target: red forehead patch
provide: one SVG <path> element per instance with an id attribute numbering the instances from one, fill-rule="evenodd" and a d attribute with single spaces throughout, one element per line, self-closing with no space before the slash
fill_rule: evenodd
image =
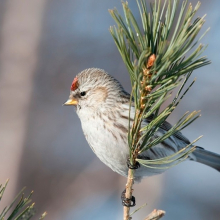
<path id="1" fill-rule="evenodd" d="M 75 91 L 78 87 L 78 79 L 76 76 L 73 81 L 70 89 L 72 90 L 70 91 Z"/>

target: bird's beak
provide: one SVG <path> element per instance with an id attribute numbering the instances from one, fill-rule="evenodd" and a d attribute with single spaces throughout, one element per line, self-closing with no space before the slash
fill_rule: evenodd
<path id="1" fill-rule="evenodd" d="M 78 103 L 78 101 L 76 99 L 72 98 L 68 99 L 63 105 L 64 106 L 73 105 L 77 105 Z"/>

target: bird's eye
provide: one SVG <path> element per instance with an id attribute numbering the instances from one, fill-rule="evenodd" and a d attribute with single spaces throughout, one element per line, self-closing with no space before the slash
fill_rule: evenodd
<path id="1" fill-rule="evenodd" d="M 86 94 L 86 92 L 84 91 L 80 93 L 81 96 L 85 96 Z"/>

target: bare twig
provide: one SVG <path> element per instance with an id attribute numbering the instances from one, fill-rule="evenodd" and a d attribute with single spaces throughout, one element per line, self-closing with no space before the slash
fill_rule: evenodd
<path id="1" fill-rule="evenodd" d="M 165 211 L 161 210 L 154 209 L 144 220 L 157 220 L 161 218 L 165 215 Z"/>
<path id="2" fill-rule="evenodd" d="M 132 191 L 133 191 L 132 187 L 134 182 L 134 178 L 133 173 L 135 172 L 131 169 L 129 169 L 128 174 L 126 186 L 126 195 L 125 193 L 126 198 L 131 199 L 132 195 Z M 129 220 L 131 219 L 130 214 L 130 207 L 128 207 L 124 206 L 124 220 Z"/>

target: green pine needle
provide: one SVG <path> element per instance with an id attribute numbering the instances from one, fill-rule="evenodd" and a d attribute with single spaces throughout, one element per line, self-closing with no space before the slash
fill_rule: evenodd
<path id="1" fill-rule="evenodd" d="M 31 197 L 33 193 L 33 191 L 25 198 L 23 193 L 25 189 L 25 186 L 18 194 L 10 205 L 4 208 L 0 215 L 0 220 L 6 220 L 6 215 L 7 217 L 8 215 L 7 220 L 28 220 L 32 218 L 35 214 L 36 212 L 34 207 L 34 203 L 33 202 L 30 206 L 26 206 L 31 202 Z M 0 187 L 0 200 L 2 199 L 4 192 L 7 186 L 9 180 L 7 180 L 4 187 L 3 188 L 1 184 Z M 43 213 L 40 219 L 43 219 L 46 215 L 46 213 Z"/>
<path id="2" fill-rule="evenodd" d="M 201 4 L 199 1 L 194 8 L 184 0 L 178 13 L 179 0 L 166 0 L 163 4 L 161 0 L 155 0 L 149 7 L 145 0 L 137 0 L 137 4 L 141 19 L 141 26 L 130 9 L 127 2 L 122 2 L 124 17 L 120 15 L 116 8 L 108 11 L 118 26 L 110 27 L 110 32 L 128 71 L 131 80 L 133 101 L 136 111 L 133 125 L 128 135 L 128 139 L 130 150 L 131 161 L 137 161 L 148 167 L 156 168 L 148 164 L 154 162 L 154 166 L 162 164 L 171 164 L 175 164 L 185 159 L 194 149 L 193 142 L 185 148 L 172 156 L 172 160 L 168 157 L 153 161 L 143 160 L 136 159 L 139 154 L 160 143 L 172 135 L 188 126 L 200 116 L 198 111 L 188 112 L 181 117 L 166 133 L 159 137 L 155 134 L 163 123 L 164 123 L 194 83 L 195 79 L 185 90 L 185 86 L 194 70 L 211 63 L 206 57 L 201 57 L 201 55 L 207 47 L 199 43 L 208 30 L 199 37 L 199 33 L 205 21 L 205 16 L 194 18 Z M 154 117 L 150 123 L 143 126 L 143 121 L 149 117 Z"/>

